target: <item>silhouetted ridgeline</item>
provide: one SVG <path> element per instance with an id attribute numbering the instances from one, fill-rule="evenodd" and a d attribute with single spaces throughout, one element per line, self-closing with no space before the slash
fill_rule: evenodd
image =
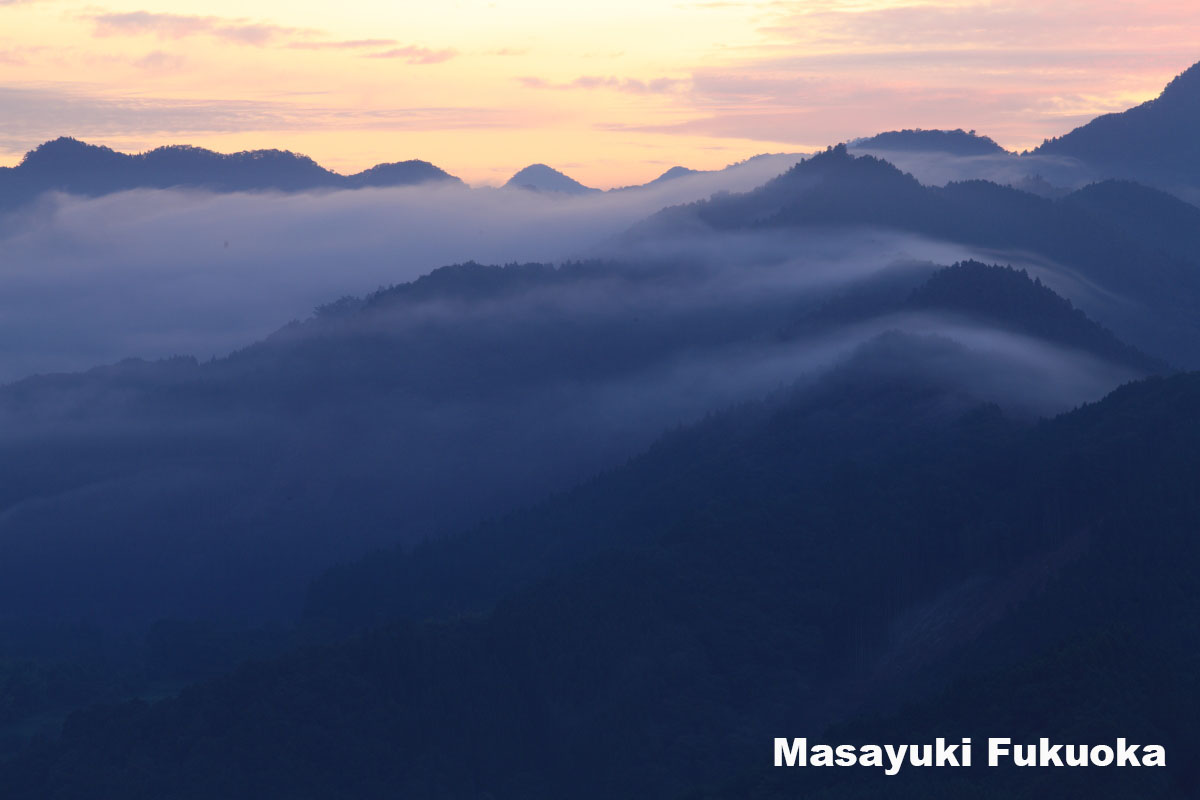
<path id="1" fill-rule="evenodd" d="M 535 164 L 524 168 L 513 175 L 507 183 L 507 187 L 578 195 L 593 193 L 600 190 L 585 186 L 561 172 L 543 164 Z"/>
<path id="2" fill-rule="evenodd" d="M 890 151 L 915 151 L 946 154 L 960 156 L 994 155 L 1005 153 L 1004 149 L 989 137 L 978 135 L 974 131 L 966 132 L 960 129 L 950 131 L 944 130 L 927 130 L 918 129 L 884 132 L 871 137 L 854 140 L 849 146 L 860 149 Z"/>
<path id="3" fill-rule="evenodd" d="M 432 182 L 462 182 L 457 178 L 422 160 L 383 164 L 347 177 L 325 169 L 309 158 L 286 151 L 264 150 L 224 154 L 189 146 L 165 146 L 134 156 L 64 137 L 43 144 L 27 154 L 18 167 L 0 169 L 0 209 L 15 207 L 51 190 L 91 196 L 138 188 L 200 188 L 216 191 L 296 191 L 325 188 L 356 188 L 411 185 Z"/>

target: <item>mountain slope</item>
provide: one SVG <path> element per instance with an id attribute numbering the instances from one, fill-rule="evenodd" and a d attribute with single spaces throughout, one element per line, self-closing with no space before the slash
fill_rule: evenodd
<path id="1" fill-rule="evenodd" d="M 1114 177 L 1131 177 L 1173 186 L 1188 183 L 1194 186 L 1200 181 L 1200 139 L 1194 133 L 1200 125 L 1200 62 L 1172 80 L 1157 98 L 1123 112 L 1104 115 L 1060 137 L 1048 140 L 1034 150 L 1036 154 L 1070 156 L 1098 166 Z"/>
<path id="2" fill-rule="evenodd" d="M 544 164 L 533 164 L 522 169 L 513 175 L 504 186 L 511 188 L 516 188 L 547 192 L 554 192 L 570 195 L 590 194 L 600 191 L 583 185 L 563 173 Z"/>
<path id="3" fill-rule="evenodd" d="M 498 597 L 550 572 L 630 538 L 644 535 L 624 517 L 611 517 L 602 497 L 591 486 L 552 501 L 537 515 L 522 511 L 491 521 L 461 536 L 430 542 L 414 550 L 403 547 L 377 553 L 326 572 L 313 583 L 306 602 L 306 624 L 321 630 L 348 630 L 398 617 L 420 618 L 475 612 L 488 608 Z M 907 281 L 888 286 L 888 296 L 881 303 L 872 285 L 854 287 L 797 320 L 788 338 L 820 337 L 842 327 L 907 313 L 949 313 L 973 324 L 980 323 L 1070 348 L 1076 355 L 1088 355 L 1130 367 L 1137 376 L 1166 371 L 1166 367 L 1123 343 L 1043 285 L 1010 268 L 968 262 L 939 270 L 913 289 Z M 619 482 L 628 502 L 638 497 L 638 513 L 654 518 L 652 507 L 663 500 L 648 489 L 635 487 L 656 485 L 650 474 Z M 590 508 L 587 524 L 562 520 L 569 504 Z M 606 476 L 600 484 L 617 480 Z"/>
<path id="4" fill-rule="evenodd" d="M 1171 752 L 1188 753 L 1188 730 L 1148 730 L 1144 722 L 1197 706 L 1196 685 L 1171 678 L 1187 661 L 1148 661 L 1150 652 L 1194 654 L 1200 613 L 1194 594 L 1179 594 L 1194 563 L 1200 508 L 1190 480 L 1200 466 L 1200 377 L 1194 374 L 1142 382 L 1052 422 L 1027 428 L 931 380 L 925 368 L 948 355 L 938 343 L 894 340 L 864 354 L 825 384 L 713 419 L 673 435 L 599 485 L 605 507 L 637 524 L 636 534 L 603 556 L 508 597 L 490 614 L 428 624 L 401 623 L 339 645 L 253 666 L 155 705 L 135 703 L 77 714 L 62 739 L 0 768 L 5 797 L 243 798 L 270 791 L 306 797 L 478 796 L 667 797 L 743 775 L 760 776 L 730 796 L 757 797 L 814 789 L 901 797 L 910 783 L 854 771 L 771 774 L 767 762 L 773 735 L 819 735 L 827 723 L 880 707 L 878 697 L 920 698 L 960 673 L 956 655 L 995 635 L 1006 641 L 1042 716 L 1066 721 L 1078 692 L 1044 690 L 1073 661 L 1036 655 L 1111 628 L 1114 620 L 1147 621 L 1121 658 L 1088 660 L 1087 685 L 1103 686 L 1104 726 L 1085 731 L 1088 738 L 1117 730 L 1158 735 Z M 1188 766 L 1182 757 L 1154 775 L 1075 770 L 1007 776 L 1007 796 L 1146 796 L 1152 780 L 1158 797 L 1182 797 Z M 569 502 L 559 519 L 564 536 L 589 519 L 592 503 Z M 1141 680 L 1170 679 L 1173 693 L 1143 692 Z M 966 700 L 942 700 L 942 714 L 970 715 Z M 629 490 L 645 491 L 654 502 L 630 504 Z M 1104 591 L 1106 614 L 1095 615 L 1096 591 Z M 1148 674 L 1127 669 L 1129 652 Z M 1090 599 L 1057 606 L 1063 595 Z"/>

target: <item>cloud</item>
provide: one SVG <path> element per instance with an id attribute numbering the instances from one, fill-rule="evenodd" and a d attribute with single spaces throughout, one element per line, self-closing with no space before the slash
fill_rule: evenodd
<path id="1" fill-rule="evenodd" d="M 517 79 L 524 87 L 536 89 L 563 90 L 582 89 L 588 90 L 597 89 L 606 89 L 637 94 L 652 94 L 673 92 L 689 84 L 684 80 L 663 77 L 647 80 L 609 76 L 582 76 L 568 82 L 560 83 L 551 82 L 538 77 L 526 76 Z"/>
<path id="2" fill-rule="evenodd" d="M 529 123 L 530 115 L 503 110 L 474 107 L 422 107 L 375 109 L 352 109 L 294 101 L 237 101 L 101 94 L 96 87 L 83 84 L 53 84 L 38 88 L 0 85 L 0 118 L 5 119 L 4 142 L 10 151 L 19 151 L 60 135 L 72 135 L 78 138 L 147 137 L 159 143 L 165 134 L 172 137 L 195 133 L 304 130 L 319 129 L 432 130 L 511 127 Z M 170 55 L 151 57 L 144 67 L 170 68 Z"/>
<path id="3" fill-rule="evenodd" d="M 1189 40 L 1180 28 L 1200 25 L 1200 10 L 1194 4 L 1177 2 L 1132 5 L 1124 0 L 1061 0 L 1052 4 L 1033 0 L 991 0 L 987 2 L 958 2 L 951 0 L 881 4 L 866 7 L 852 2 L 806 2 L 773 3 L 761 30 L 777 39 L 814 44 L 826 51 L 835 46 L 851 46 L 867 53 L 876 48 L 893 49 L 910 46 L 922 49 L 950 46 L 966 53 L 983 45 L 989 48 L 1044 46 L 1052 52 L 1062 48 L 1064 31 L 1070 31 L 1071 42 L 1086 42 L 1096 51 L 1123 51 L 1131 45 L 1144 47 L 1148 37 L 1178 41 Z"/>
<path id="4" fill-rule="evenodd" d="M 516 190 L 432 186 L 283 195 L 141 190 L 92 199 L 57 196 L 0 222 L 0 251 L 5 252 L 5 268 L 0 277 L 0 343 L 0 381 L 36 371 L 79 369 L 129 356 L 212 355 L 243 346 L 333 299 L 416 278 L 438 266 L 470 260 L 502 263 L 596 257 L 714 266 L 766 264 L 751 276 L 736 270 L 710 280 L 713 297 L 748 292 L 809 291 L 853 280 L 897 260 L 951 262 L 968 258 L 994 261 L 1002 256 L 902 235 L 866 231 L 840 237 L 812 233 L 724 234 L 626 244 L 618 235 L 664 206 L 695 201 L 719 191 L 747 191 L 789 168 L 799 157 L 782 155 L 757 158 L 720 172 L 689 175 L 648 188 L 570 198 Z M 1035 266 L 1042 275 L 1053 268 Z"/>
<path id="5" fill-rule="evenodd" d="M 218 17 L 138 11 L 134 12 L 98 14 L 91 16 L 95 36 L 154 35 L 162 39 L 178 39 L 200 35 L 204 35 L 239 44 L 255 46 L 263 46 L 293 35 L 307 32 L 301 29 L 239 19 L 229 19 Z"/>
<path id="6" fill-rule="evenodd" d="M 386 48 L 396 44 L 396 40 L 388 38 L 329 40 L 321 38 L 324 34 L 317 30 L 291 27 L 243 19 L 137 11 L 133 12 L 93 14 L 90 18 L 94 26 L 94 34 L 99 37 L 145 35 L 153 35 L 161 39 L 180 39 L 197 36 L 208 36 L 231 43 L 250 46 L 279 46 L 295 50 L 360 50 Z M 455 49 L 433 49 L 409 45 L 368 54 L 371 58 L 400 59 L 412 64 L 436 64 L 457 56 Z"/>
<path id="7" fill-rule="evenodd" d="M 320 50 L 361 49 L 385 47 L 396 44 L 396 39 L 357 39 L 355 40 L 313 41 L 297 41 L 288 43 L 287 47 L 291 49 Z"/>
<path id="8" fill-rule="evenodd" d="M 385 59 L 399 59 L 411 64 L 434 64 L 446 61 L 458 55 L 457 51 L 453 49 L 445 49 L 437 50 L 415 46 L 405 46 L 371 54 L 367 57 Z"/>
<path id="9" fill-rule="evenodd" d="M 155 50 L 134 61 L 133 64 L 139 68 L 154 72 L 162 72 L 179 70 L 186 61 L 182 56 L 159 50 Z"/>
<path id="10" fill-rule="evenodd" d="M 213 195 L 200 192 L 138 191 L 92 199 L 58 197 L 33 210 L 0 221 L 0 248 L 5 254 L 5 268 L 0 277 L 0 342 L 0 381 L 36 371 L 80 369 L 129 356 L 158 357 L 181 353 L 205 357 L 248 344 L 294 318 L 307 316 L 313 307 L 346 294 L 364 294 L 380 286 L 410 280 L 439 266 L 473 259 L 490 262 L 553 261 L 585 253 L 666 204 L 702 198 L 720 189 L 745 190 L 784 170 L 794 159 L 756 161 L 726 173 L 690 176 L 645 191 L 610 193 L 575 201 L 518 190 L 421 187 L 289 195 Z"/>

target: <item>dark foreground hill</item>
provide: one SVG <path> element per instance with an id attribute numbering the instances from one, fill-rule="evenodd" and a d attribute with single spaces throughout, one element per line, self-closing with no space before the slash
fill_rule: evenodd
<path id="1" fill-rule="evenodd" d="M 595 555 L 507 594 L 489 612 L 455 615 L 456 587 L 447 586 L 442 621 L 396 623 L 345 643 L 253 665 L 159 703 L 97 708 L 71 717 L 61 741 L 40 746 L 0 768 L 0 790 L 6 798 L 396 797 L 633 797 L 726 796 L 931 797 L 1190 797 L 1194 789 L 1199 699 L 1190 665 L 1199 646 L 1200 605 L 1190 587 L 1197 558 L 1200 376 L 1191 374 L 1128 385 L 1102 401 L 1043 424 L 1015 422 L 945 378 L 973 356 L 945 340 L 886 335 L 818 385 L 784 393 L 670 434 L 642 457 L 530 516 L 549 515 L 561 541 L 600 533 L 609 543 Z M 829 723 L 851 740 L 908 742 L 915 736 L 1044 735 L 1097 743 L 1121 736 L 1168 746 L 1166 770 L 1069 770 L 950 774 L 936 770 L 898 779 L 852 770 L 770 772 L 775 736 L 821 736 Z"/>
<path id="2" fill-rule="evenodd" d="M 28 153 L 17 167 L 0 168 L 0 210 L 17 207 L 50 190 L 92 196 L 139 188 L 200 188 L 215 191 L 298 191 L 314 189 L 353 188 L 413 185 L 431 182 L 463 183 L 457 178 L 427 162 L 414 160 L 385 164 L 348 176 L 327 170 L 308 157 L 281 150 L 262 150 L 223 154 L 196 147 L 168 146 L 133 155 L 63 137 L 43 144 Z"/>

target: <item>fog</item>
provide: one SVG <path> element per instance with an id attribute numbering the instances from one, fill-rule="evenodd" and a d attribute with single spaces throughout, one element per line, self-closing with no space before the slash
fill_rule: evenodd
<path id="1" fill-rule="evenodd" d="M 0 219 L 0 337 L 0 380 L 12 380 L 29 374 L 80 369 L 126 357 L 158 358 L 182 353 L 207 358 L 250 343 L 295 318 L 305 318 L 317 304 L 410 280 L 439 266 L 470 260 L 482 262 L 554 261 L 581 254 L 665 205 L 703 198 L 718 190 L 746 191 L 788 168 L 798 157 L 761 157 L 720 172 L 687 176 L 644 188 L 574 198 L 522 190 L 424 186 L 295 194 L 217 194 L 189 191 L 132 191 L 90 199 L 51 194 L 31 208 Z"/>
<path id="2" fill-rule="evenodd" d="M 0 606 L 37 608 L 49 619 L 74 619 L 86 610 L 111 625 L 141 626 L 161 616 L 239 616 L 255 622 L 295 613 L 306 583 L 323 569 L 371 550 L 455 532 L 583 481 L 646 448 L 665 430 L 793 384 L 812 385 L 852 367 L 882 387 L 919 376 L 954 397 L 999 403 L 1017 415 L 1048 415 L 1099 397 L 1135 373 L 988 322 L 904 309 L 905 297 L 937 267 L 968 259 L 1022 265 L 1100 303 L 1103 293 L 1052 262 L 871 228 L 713 231 L 631 238 L 621 234 L 663 206 L 753 187 L 790 165 L 780 156 L 644 188 L 573 197 L 517 190 L 430 186 L 280 195 L 137 190 L 93 199 L 56 195 L 2 221 L 0 289 L 0 377 L 83 369 L 131 357 L 199 356 L 160 363 L 126 362 L 77 374 L 27 379 L 0 389 Z M 443 264 L 561 262 L 558 268 L 452 268 L 389 292 Z M 822 313 L 847 297 L 856 312 L 844 318 Z M 313 309 L 347 295 L 357 298 L 314 315 Z"/>
<path id="3" fill-rule="evenodd" d="M 1081 187 L 1102 177 L 1093 167 L 1071 157 L 1007 153 L 967 156 L 938 152 L 889 150 L 879 148 L 850 146 L 850 151 L 857 155 L 868 154 L 888 161 L 926 185 L 941 186 L 954 181 L 985 180 L 1004 185 L 1012 185 L 1027 191 L 1051 196 Z"/>

